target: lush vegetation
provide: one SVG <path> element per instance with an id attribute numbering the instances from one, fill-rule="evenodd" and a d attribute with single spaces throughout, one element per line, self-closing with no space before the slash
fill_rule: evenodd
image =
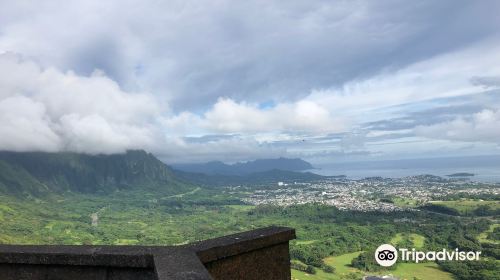
<path id="1" fill-rule="evenodd" d="M 454 216 L 493 216 L 500 215 L 500 201 L 488 200 L 469 200 L 459 199 L 461 200 L 443 201 L 433 201 L 432 203 L 424 205 L 419 208 L 423 209 Z"/>
<path id="2" fill-rule="evenodd" d="M 419 249 L 424 247 L 425 241 L 425 237 L 421 235 L 413 233 L 397 233 L 396 236 L 391 239 L 390 244 L 392 244 L 396 247 L 409 248 L 414 248 Z"/>
<path id="3" fill-rule="evenodd" d="M 423 280 L 427 279 L 438 280 L 450 280 L 454 278 L 451 274 L 444 271 L 435 263 L 431 262 L 427 262 L 425 263 L 399 263 L 395 270 L 390 272 L 393 275 L 401 279 Z"/>
<path id="4" fill-rule="evenodd" d="M 21 197 L 46 197 L 52 195 L 60 195 L 66 192 L 72 192 L 92 194 L 107 194 L 119 190 L 146 190 L 169 194 L 181 193 L 196 187 L 194 185 L 178 179 L 170 168 L 152 155 L 140 150 L 136 151 L 129 151 L 123 154 L 103 155 L 91 155 L 72 153 L 54 153 L 32 152 L 19 153 L 15 152 L 0 152 L 0 193 Z"/>
<path id="5" fill-rule="evenodd" d="M 497 260 L 492 260 L 487 259 L 479 261 L 461 262 L 456 262 L 451 261 L 439 263 L 443 269 L 452 273 L 455 275 L 456 279 L 463 280 L 473 280 L 496 279 L 500 279 L 500 268 L 499 264 Z"/>
<path id="6" fill-rule="evenodd" d="M 180 194 L 166 195 L 144 191 L 119 191 L 106 195 L 69 194 L 60 197 L 42 198 L 17 198 L 10 196 L 0 196 L 0 243 L 32 244 L 143 244 L 154 245 L 181 244 L 274 224 L 297 228 L 298 240 L 291 242 L 291 255 L 295 262 L 294 268 L 303 273 L 334 279 L 339 275 L 343 277 L 358 277 L 367 272 L 379 272 L 376 266 L 369 266 L 371 253 L 358 254 L 362 251 L 369 252 L 382 243 L 392 242 L 430 249 L 453 248 L 487 250 L 484 243 L 480 243 L 476 237 L 491 229 L 491 221 L 484 219 L 462 221 L 460 217 L 453 218 L 422 212 L 369 213 L 341 211 L 329 206 L 309 204 L 286 207 L 270 206 L 253 206 L 243 205 L 235 194 L 230 195 L 217 190 L 197 188 Z M 402 270 L 399 263 L 392 271 L 383 270 L 379 273 L 391 273 Z M 411 216 L 412 222 L 394 222 Z M 486 266 L 481 275 L 488 275 L 490 267 Z M 460 270 L 447 266 L 447 270 L 454 273 Z M 295 277 L 301 279 L 298 271 L 294 272 Z M 340 256 L 348 256 L 339 262 Z M 499 250 L 495 246 L 489 250 Z M 357 256 L 365 256 L 365 261 Z"/>
<path id="7" fill-rule="evenodd" d="M 500 201 L 491 200 L 491 197 L 490 200 L 484 200 L 480 199 L 474 200 L 464 199 L 448 201 L 434 201 L 431 203 L 438 205 L 445 206 L 456 210 L 462 215 L 468 215 L 485 216 L 496 215 L 500 214 Z"/>
<path id="8" fill-rule="evenodd" d="M 498 244 L 500 240 L 500 224 L 492 224 L 489 229 L 483 232 L 478 236 L 478 240 L 482 243 L 489 243 Z"/>
<path id="9" fill-rule="evenodd" d="M 42 162 L 44 153 L 28 153 L 19 159 L 6 152 L 0 155 L 0 243 L 13 244 L 60 244 L 169 245 L 182 244 L 271 225 L 281 225 L 296 228 L 298 239 L 291 242 L 292 274 L 295 279 L 358 279 L 367 274 L 383 275 L 390 274 L 407 278 L 416 277 L 420 279 L 449 279 L 450 273 L 459 279 L 497 279 L 500 254 L 498 218 L 498 202 L 473 200 L 462 205 L 463 197 L 459 202 L 447 201 L 421 206 L 422 211 L 414 211 L 418 205 L 413 201 L 384 196 L 387 202 L 409 206 L 408 211 L 388 212 L 371 212 L 341 211 L 334 207 L 320 204 L 309 204 L 284 207 L 271 205 L 247 206 L 240 199 L 246 194 L 224 188 L 207 188 L 194 185 L 176 177 L 176 173 L 147 153 L 137 151 L 114 157 L 102 156 L 84 156 L 73 154 L 52 154 Z M 428 250 L 454 249 L 482 251 L 485 258 L 480 262 L 400 263 L 388 270 L 376 265 L 373 258 L 374 248 L 384 243 L 392 243 L 398 246 Z M 88 177 L 85 181 L 78 181 L 81 176 Z"/>

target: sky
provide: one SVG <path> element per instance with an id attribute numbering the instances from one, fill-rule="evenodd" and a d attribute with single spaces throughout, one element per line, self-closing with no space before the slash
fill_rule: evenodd
<path id="1" fill-rule="evenodd" d="M 315 163 L 500 154 L 500 1 L 468 1 L 323 1 L 303 0 L 281 1 L 128 1 L 22 1 L 0 1 L 0 150 L 19 151 L 68 151 L 95 154 L 121 153 L 129 149 L 145 149 L 170 164 L 219 160 L 230 163 L 261 158 L 300 157 Z"/>

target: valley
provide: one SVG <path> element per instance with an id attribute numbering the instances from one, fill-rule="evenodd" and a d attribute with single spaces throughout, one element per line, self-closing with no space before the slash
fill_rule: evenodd
<path id="1" fill-rule="evenodd" d="M 322 177 L 318 179 L 256 178 L 238 185 L 226 182 L 219 185 L 202 186 L 176 177 L 176 172 L 146 155 L 134 154 L 108 162 L 109 166 L 129 166 L 131 175 L 114 171 L 89 173 L 96 179 L 98 189 L 92 193 L 84 184 L 80 190 L 68 185 L 66 192 L 55 191 L 53 184 L 61 186 L 61 175 L 78 178 L 72 171 L 48 177 L 24 170 L 18 165 L 11 167 L 26 177 L 15 176 L 4 171 L 0 181 L 5 185 L 14 178 L 23 191 L 11 191 L 6 187 L 0 195 L 0 242 L 6 244 L 178 245 L 271 225 L 289 226 L 297 229 L 297 239 L 291 242 L 290 251 L 293 264 L 292 279 L 360 279 L 366 275 L 391 275 L 403 279 L 470 279 L 459 277 L 465 270 L 483 279 L 500 272 L 495 264 L 499 259 L 498 227 L 499 186 L 495 184 L 479 183 L 467 180 L 426 175 L 395 179 L 378 177 L 355 180 L 344 177 Z M 391 269 L 381 269 L 373 261 L 373 249 L 384 243 L 426 250 L 444 248 L 457 248 L 482 251 L 484 258 L 477 266 L 464 265 L 458 267 L 444 263 L 399 263 Z M 45 193 L 32 192 L 28 182 L 36 182 L 47 187 Z M 91 163 L 86 169 L 94 170 Z"/>

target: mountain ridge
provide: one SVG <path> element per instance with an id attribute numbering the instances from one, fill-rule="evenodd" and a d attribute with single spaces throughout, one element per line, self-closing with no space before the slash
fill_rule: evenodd
<path id="1" fill-rule="evenodd" d="M 94 193 L 108 193 L 118 190 L 143 189 L 156 190 L 168 193 L 176 193 L 185 191 L 190 185 L 177 178 L 171 168 L 151 154 L 141 150 L 130 150 L 121 154 L 101 155 L 95 155 L 67 152 L 56 153 L 40 152 L 14 152 L 4 151 L 0 152 L 0 192 L 8 194 L 42 196 L 48 193 L 61 194 L 67 192 Z"/>
<path id="2" fill-rule="evenodd" d="M 238 176 L 248 175 L 254 173 L 264 172 L 273 170 L 292 171 L 296 172 L 299 171 L 309 170 L 314 168 L 310 163 L 299 158 L 292 158 L 294 159 L 280 157 L 276 159 L 259 159 L 252 161 L 240 162 L 233 164 L 227 164 L 220 161 L 212 161 L 204 163 L 194 164 L 182 164 L 172 165 L 173 168 L 185 172 L 200 173 L 208 175 L 215 175 Z"/>
<path id="3" fill-rule="evenodd" d="M 246 185 L 276 183 L 280 181 L 286 182 L 299 181 L 299 182 L 306 181 L 324 179 L 324 176 L 309 172 L 298 172 L 281 170 L 275 169 L 261 172 L 257 172 L 243 175 L 222 175 L 216 174 L 208 175 L 210 174 L 187 172 L 174 169 L 175 174 L 180 178 L 205 187 L 212 187 L 224 185 Z"/>

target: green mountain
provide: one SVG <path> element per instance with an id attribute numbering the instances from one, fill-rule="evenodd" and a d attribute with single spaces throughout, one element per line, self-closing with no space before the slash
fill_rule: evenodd
<path id="1" fill-rule="evenodd" d="M 154 190 L 174 194 L 189 191 L 193 186 L 178 179 L 170 168 L 151 154 L 141 150 L 133 150 L 122 154 L 104 155 L 93 155 L 74 153 L 18 152 L 0 152 L 0 192 L 5 194 L 43 196 L 48 193 L 61 194 L 67 191 L 85 193 L 108 193 L 118 190 L 130 190 L 141 189 Z"/>

